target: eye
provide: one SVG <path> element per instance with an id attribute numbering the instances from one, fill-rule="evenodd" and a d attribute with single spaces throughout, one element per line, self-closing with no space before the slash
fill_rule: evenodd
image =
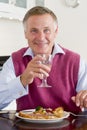
<path id="1" fill-rule="evenodd" d="M 31 33 L 37 33 L 38 32 L 37 29 L 33 29 L 32 28 Z"/>
<path id="2" fill-rule="evenodd" d="M 43 31 L 46 33 L 50 33 L 50 29 L 47 28 Z"/>

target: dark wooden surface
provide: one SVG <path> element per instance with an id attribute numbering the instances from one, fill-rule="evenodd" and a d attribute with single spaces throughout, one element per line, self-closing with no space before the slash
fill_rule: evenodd
<path id="1" fill-rule="evenodd" d="M 61 122 L 51 123 L 32 123 L 24 121 L 16 117 L 15 116 L 15 111 L 9 111 L 8 113 L 2 114 L 0 112 L 0 130 L 87 130 L 87 116 L 83 117 L 78 117 L 76 118 L 72 116 L 68 117 L 70 118 L 65 119 Z M 86 116 L 87 112 L 85 112 L 85 114 Z"/>

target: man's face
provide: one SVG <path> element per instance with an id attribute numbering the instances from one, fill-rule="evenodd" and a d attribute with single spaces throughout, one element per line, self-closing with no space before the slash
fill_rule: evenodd
<path id="1" fill-rule="evenodd" d="M 48 14 L 43 14 L 45 15 L 38 15 L 30 16 L 28 20 L 27 19 L 26 28 L 25 37 L 27 38 L 29 46 L 32 50 L 35 55 L 38 54 L 47 53 L 51 53 L 52 51 L 52 50 L 54 43 L 55 38 L 57 33 L 57 28 L 58 30 L 57 26 L 54 21 L 52 17 Z"/>

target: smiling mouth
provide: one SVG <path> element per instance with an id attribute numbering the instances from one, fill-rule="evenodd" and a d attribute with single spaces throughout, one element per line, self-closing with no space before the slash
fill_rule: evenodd
<path id="1" fill-rule="evenodd" d="M 48 43 L 40 43 L 36 45 L 39 47 L 44 48 L 47 44 Z"/>

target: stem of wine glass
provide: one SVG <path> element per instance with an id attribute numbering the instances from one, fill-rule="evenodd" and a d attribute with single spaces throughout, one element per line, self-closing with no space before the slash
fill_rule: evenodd
<path id="1" fill-rule="evenodd" d="M 43 79 L 42 78 L 42 83 L 45 88 L 47 85 L 47 77 L 45 75 Z"/>
<path id="2" fill-rule="evenodd" d="M 49 85 L 48 85 L 47 81 L 47 77 L 45 75 L 44 78 L 43 77 L 42 82 L 40 86 L 38 87 L 53 87 Z"/>

